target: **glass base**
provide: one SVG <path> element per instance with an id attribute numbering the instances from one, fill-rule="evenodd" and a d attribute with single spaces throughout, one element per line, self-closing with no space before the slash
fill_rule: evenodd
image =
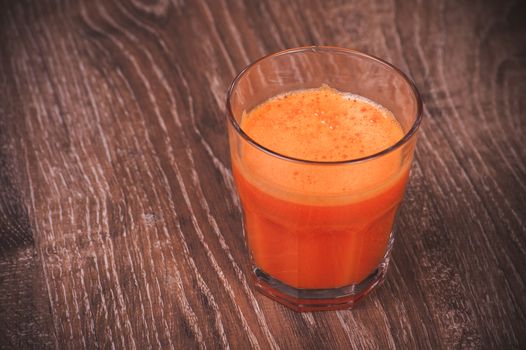
<path id="1" fill-rule="evenodd" d="M 357 302 L 368 294 L 378 285 L 384 280 L 388 268 L 393 240 L 393 235 L 392 233 L 388 243 L 388 249 L 382 261 L 376 269 L 366 278 L 360 283 L 332 289 L 301 289 L 290 286 L 279 281 L 258 268 L 254 268 L 255 287 L 262 294 L 298 312 L 324 311 L 346 309 L 352 309 Z"/>

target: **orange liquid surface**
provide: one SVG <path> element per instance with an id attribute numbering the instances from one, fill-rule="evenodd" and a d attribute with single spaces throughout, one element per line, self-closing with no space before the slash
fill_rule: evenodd
<path id="1" fill-rule="evenodd" d="M 384 256 L 397 207 L 401 200 L 408 175 L 410 161 L 403 162 L 399 150 L 374 160 L 348 165 L 315 165 L 283 160 L 269 155 L 247 143 L 242 143 L 238 153 L 233 152 L 233 172 L 244 210 L 246 231 L 251 252 L 256 265 L 271 276 L 295 288 L 336 288 L 360 282 L 373 272 Z M 256 107 L 242 118 L 241 128 L 259 144 L 275 152 L 299 159 L 321 161 L 335 161 L 355 159 L 376 153 L 394 144 L 403 137 L 403 130 L 390 111 L 366 99 L 323 86 L 318 89 L 296 91 L 275 97 Z"/>

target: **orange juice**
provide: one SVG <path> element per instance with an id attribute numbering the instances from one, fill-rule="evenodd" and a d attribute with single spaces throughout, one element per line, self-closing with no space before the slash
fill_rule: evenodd
<path id="1" fill-rule="evenodd" d="M 402 162 L 401 152 L 396 150 L 378 158 L 373 162 L 355 162 L 351 168 L 335 162 L 361 158 L 377 153 L 390 147 L 403 137 L 404 132 L 392 113 L 383 107 L 360 96 L 343 93 L 326 86 L 315 89 L 293 91 L 270 99 L 243 115 L 241 127 L 245 133 L 260 145 L 276 153 L 303 161 L 286 160 L 270 156 L 249 143 L 242 144 L 239 152 L 232 152 L 233 172 L 243 207 L 248 242 L 255 264 L 268 275 L 291 287 L 305 289 L 326 289 L 343 287 L 363 281 L 378 267 L 386 251 L 396 211 L 402 197 L 411 162 Z"/>

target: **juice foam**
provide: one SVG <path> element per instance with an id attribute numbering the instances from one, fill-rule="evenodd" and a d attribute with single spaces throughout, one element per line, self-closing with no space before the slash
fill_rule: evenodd
<path id="1" fill-rule="evenodd" d="M 403 137 L 403 130 L 391 112 L 382 106 L 361 96 L 348 93 L 342 93 L 327 86 L 321 88 L 295 91 L 276 96 L 253 109 L 241 122 L 242 129 L 258 143 L 269 149 L 290 157 L 306 160 L 321 161 L 341 161 L 360 158 L 379 152 L 394 144 Z"/>

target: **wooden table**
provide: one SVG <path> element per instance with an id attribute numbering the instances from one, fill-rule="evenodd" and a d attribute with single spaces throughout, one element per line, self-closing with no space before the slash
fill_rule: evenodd
<path id="1" fill-rule="evenodd" d="M 2 348 L 133 349 L 233 348 L 307 348 L 404 349 L 479 348 L 506 349 L 526 346 L 526 127 L 526 8 L 524 2 L 388 1 L 288 1 L 120 0 L 106 1 L 43 0 L 5 1 L 0 8 L 0 299 L 0 343 Z M 242 238 L 239 203 L 232 183 L 225 123 L 225 92 L 231 80 L 244 66 L 263 55 L 286 48 L 314 44 L 336 45 L 360 50 L 385 58 L 413 77 L 423 96 L 426 111 L 411 179 L 401 211 L 392 264 L 386 282 L 352 311 L 298 314 L 262 296 L 252 289 L 247 249 Z"/>

